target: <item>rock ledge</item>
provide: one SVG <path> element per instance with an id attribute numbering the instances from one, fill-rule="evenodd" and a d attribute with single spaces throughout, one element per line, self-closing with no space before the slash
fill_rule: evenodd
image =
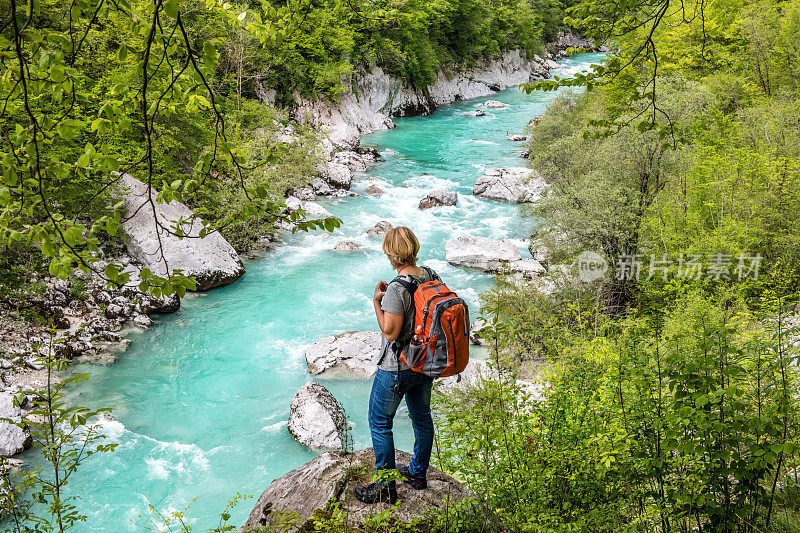
<path id="1" fill-rule="evenodd" d="M 347 514 L 349 526 L 358 527 L 367 517 L 390 509 L 390 504 L 365 505 L 355 500 L 352 490 L 355 485 L 370 482 L 374 468 L 374 455 L 371 447 L 348 455 L 337 452 L 327 452 L 273 481 L 260 496 L 246 522 L 238 533 L 253 533 L 270 524 L 277 517 L 285 518 L 290 515 L 298 517 L 294 530 L 311 517 L 315 510 L 325 508 L 329 502 L 338 501 L 342 510 Z M 449 476 L 431 467 L 428 472 L 428 489 L 418 491 L 403 483 L 397 483 L 399 500 L 396 509 L 390 511 L 393 517 L 402 522 L 407 523 L 423 518 L 426 512 L 443 508 L 471 496 L 471 491 Z M 408 464 L 411 457 L 408 453 L 396 450 L 396 462 Z"/>
<path id="2" fill-rule="evenodd" d="M 377 370 L 376 361 L 381 342 L 381 334 L 376 331 L 349 331 L 337 335 L 322 338 L 307 350 L 305 354 L 309 372 L 313 375 L 328 371 L 339 371 L 345 373 L 353 373 L 360 377 L 371 377 Z"/>

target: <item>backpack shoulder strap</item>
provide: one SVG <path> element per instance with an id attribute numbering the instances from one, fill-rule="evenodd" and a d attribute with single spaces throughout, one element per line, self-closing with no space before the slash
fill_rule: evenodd
<path id="1" fill-rule="evenodd" d="M 411 306 L 413 309 L 413 297 L 418 285 L 416 281 L 408 281 L 401 276 L 398 276 L 389 282 L 390 284 L 395 282 L 399 284 L 408 291 L 412 298 Z M 384 359 L 387 351 L 392 350 L 398 360 L 398 369 L 399 367 L 399 353 L 402 349 L 402 345 L 399 338 L 387 345 L 385 350 L 381 355 L 377 364 L 380 365 Z"/>
<path id="2" fill-rule="evenodd" d="M 441 279 L 431 268 L 426 266 L 422 266 L 421 268 L 426 272 L 431 279 L 432 280 L 436 280 L 441 281 Z"/>
<path id="3" fill-rule="evenodd" d="M 414 281 L 408 281 L 404 279 L 400 276 L 396 276 L 390 283 L 397 282 L 403 287 L 413 296 L 413 295 L 416 290 L 418 284 Z"/>

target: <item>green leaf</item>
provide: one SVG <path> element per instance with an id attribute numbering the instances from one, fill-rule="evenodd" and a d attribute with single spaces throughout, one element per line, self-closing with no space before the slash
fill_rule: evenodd
<path id="1" fill-rule="evenodd" d="M 80 168 L 84 168 L 84 169 L 89 167 L 91 163 L 91 155 L 86 153 L 85 153 L 80 156 L 79 157 L 76 162 L 76 166 Z"/>
<path id="2" fill-rule="evenodd" d="M 72 226 L 63 232 L 63 236 L 65 243 L 69 246 L 74 247 L 79 244 L 82 240 L 83 236 L 82 235 L 81 229 L 75 226 Z"/>
<path id="3" fill-rule="evenodd" d="M 119 226 L 119 221 L 114 218 L 109 218 L 106 223 L 105 229 L 107 233 L 111 236 L 116 236 Z"/>
<path id="4" fill-rule="evenodd" d="M 178 16 L 180 4 L 179 0 L 167 0 L 163 3 L 164 11 L 168 16 L 175 18 Z"/>
<path id="5" fill-rule="evenodd" d="M 113 86 L 110 91 L 111 95 L 122 95 L 129 91 L 129 87 L 127 84 L 119 83 Z"/>
<path id="6" fill-rule="evenodd" d="M 56 253 L 56 248 L 50 239 L 46 237 L 41 243 L 41 247 L 42 253 L 48 257 L 53 257 Z"/>
<path id="7" fill-rule="evenodd" d="M 53 81 L 57 83 L 61 83 L 65 81 L 67 77 L 66 73 L 63 67 L 59 66 L 54 66 L 50 71 L 50 77 Z"/>
<path id="8" fill-rule="evenodd" d="M 117 266 L 111 263 L 109 263 L 106 267 L 104 271 L 106 277 L 112 281 L 116 281 L 119 276 L 119 271 Z"/>

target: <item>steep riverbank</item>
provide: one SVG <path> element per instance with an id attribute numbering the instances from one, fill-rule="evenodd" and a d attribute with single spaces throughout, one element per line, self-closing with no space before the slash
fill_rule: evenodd
<path id="1" fill-rule="evenodd" d="M 457 101 L 487 96 L 510 87 L 550 77 L 550 70 L 559 68 L 556 59 L 564 59 L 567 49 L 581 47 L 592 50 L 594 44 L 579 36 L 562 30 L 554 42 L 548 44 L 542 54 L 528 58 L 523 50 L 507 50 L 497 58 L 481 60 L 469 68 L 457 68 L 439 72 L 434 83 L 424 88 L 413 87 L 402 80 L 387 74 L 379 67 L 366 71 L 362 69 L 355 73 L 335 103 L 322 99 L 313 100 L 297 97 L 298 103 L 293 115 L 299 122 L 307 123 L 325 132 L 335 147 L 347 150 L 358 146 L 359 136 L 396 127 L 392 118 L 429 114 L 438 107 Z"/>

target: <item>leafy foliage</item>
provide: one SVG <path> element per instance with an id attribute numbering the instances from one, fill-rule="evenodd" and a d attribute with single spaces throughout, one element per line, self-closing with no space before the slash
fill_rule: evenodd
<path id="1" fill-rule="evenodd" d="M 94 454 L 113 452 L 117 444 L 106 443 L 97 426 L 87 421 L 111 410 L 104 408 L 93 410 L 80 406 L 70 405 L 65 398 L 66 388 L 78 381 L 87 379 L 87 375 L 80 374 L 56 381 L 54 373 L 65 368 L 66 363 L 55 356 L 52 331 L 48 346 L 42 346 L 46 353 L 38 359 L 46 370 L 46 387 L 43 392 L 24 390 L 17 395 L 15 403 L 20 405 L 29 398 L 35 398 L 35 404 L 22 422 L 8 421 L 31 433 L 34 444 L 41 454 L 44 465 L 22 472 L 12 479 L 5 473 L 3 479 L 5 496 L 2 502 L 2 512 L 8 519 L 10 530 L 16 533 L 63 532 L 86 520 L 77 504 L 78 496 L 66 496 L 64 490 L 70 478 L 78 469 L 82 461 Z"/>
<path id="2" fill-rule="evenodd" d="M 567 348 L 559 362 L 545 371 L 546 395 L 538 400 L 519 384 L 501 360 L 495 360 L 496 378 L 479 384 L 461 397 L 439 396 L 439 409 L 445 413 L 438 426 L 444 467 L 475 488 L 485 525 L 512 524 L 518 530 L 673 531 L 696 528 L 703 531 L 741 531 L 768 530 L 776 515 L 794 509 L 789 473 L 798 463 L 798 439 L 796 350 L 788 351 L 786 332 L 778 322 L 766 330 L 751 329 L 746 321 L 696 294 L 682 301 L 661 329 L 654 329 L 643 320 L 625 320 L 618 335 L 595 337 Z M 497 323 L 493 334 L 503 340 L 513 331 Z M 494 347 L 502 351 L 505 340 Z"/>
<path id="3" fill-rule="evenodd" d="M 610 262 L 612 275 L 597 283 L 565 282 L 542 295 L 542 283 L 500 282 L 482 298 L 495 316 L 493 356 L 498 375 L 457 398 L 441 398 L 440 436 L 445 468 L 470 484 L 480 496 L 470 515 L 481 527 L 542 531 L 797 531 L 798 405 L 797 347 L 784 322 L 797 299 L 798 177 L 796 34 L 798 3 L 764 0 L 752 3 L 638 1 L 613 3 L 586 0 L 570 10 L 571 23 L 618 50 L 589 74 L 544 82 L 527 88 L 585 87 L 586 93 L 559 97 L 544 116 L 530 125 L 533 165 L 551 184 L 550 194 L 535 210 L 547 233 L 559 236 L 550 257 L 551 272 L 565 271 L 581 250 L 600 250 Z M 718 253 L 733 257 L 742 252 L 763 257 L 758 278 L 645 276 L 623 281 L 614 276 L 617 258 L 624 256 L 696 254 L 707 258 Z M 542 397 L 529 397 L 513 371 L 528 359 L 541 361 L 540 380 L 546 384 Z"/>

